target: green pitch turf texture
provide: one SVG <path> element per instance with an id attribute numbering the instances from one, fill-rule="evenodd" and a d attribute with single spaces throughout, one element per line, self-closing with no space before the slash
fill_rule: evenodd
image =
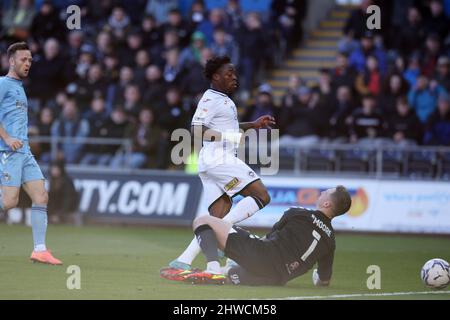
<path id="1" fill-rule="evenodd" d="M 8 226 L 0 223 L 0 299 L 203 299 L 251 299 L 299 297 L 369 299 L 450 299 L 450 287 L 434 295 L 432 290 L 426 289 L 421 282 L 419 275 L 421 267 L 428 259 L 438 257 L 450 260 L 450 237 L 434 237 L 361 235 L 337 234 L 337 247 L 332 284 L 329 288 L 317 288 L 312 285 L 311 272 L 290 282 L 284 287 L 212 286 L 177 283 L 160 278 L 158 270 L 179 254 L 192 239 L 192 234 L 189 229 L 169 228 L 121 227 L 86 226 L 81 228 L 66 226 L 49 226 L 47 243 L 56 257 L 63 260 L 64 266 L 51 266 L 33 263 L 29 261 L 32 240 L 30 228 L 23 226 Z M 81 290 L 68 290 L 66 286 L 67 278 L 71 275 L 66 273 L 68 265 L 78 265 L 81 269 Z M 381 269 L 381 290 L 369 290 L 365 284 L 370 275 L 366 273 L 369 265 L 378 265 Z M 201 268 L 204 263 L 203 257 L 199 257 L 194 264 Z M 382 293 L 403 293 L 400 295 L 372 295 Z"/>

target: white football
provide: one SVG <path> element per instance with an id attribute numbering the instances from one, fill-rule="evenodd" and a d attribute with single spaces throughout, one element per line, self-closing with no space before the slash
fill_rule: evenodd
<path id="1" fill-rule="evenodd" d="M 425 285 L 430 288 L 437 289 L 442 289 L 446 287 L 450 284 L 450 266 L 448 262 L 442 259 L 435 258 L 426 262 L 422 268 L 421 273 L 421 278 Z"/>

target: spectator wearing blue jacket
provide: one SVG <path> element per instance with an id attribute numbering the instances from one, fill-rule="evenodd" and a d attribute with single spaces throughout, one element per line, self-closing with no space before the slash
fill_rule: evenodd
<path id="1" fill-rule="evenodd" d="M 63 106 L 61 117 L 53 123 L 51 130 L 52 137 L 65 137 L 74 138 L 74 140 L 72 141 L 59 144 L 59 149 L 63 151 L 66 160 L 68 164 L 78 163 L 82 156 L 84 147 L 83 143 L 86 137 L 88 137 L 90 131 L 89 122 L 85 119 L 80 118 L 78 109 L 74 99 L 68 99 Z"/>
<path id="2" fill-rule="evenodd" d="M 403 72 L 403 77 L 408 83 L 410 87 L 415 87 L 416 85 L 417 79 L 419 76 L 421 72 L 420 67 L 420 60 L 418 55 L 414 54 L 409 58 L 407 69 Z"/>
<path id="3" fill-rule="evenodd" d="M 366 61 L 367 57 L 371 56 L 375 56 L 378 61 L 380 71 L 382 74 L 386 74 L 387 68 L 387 59 L 386 54 L 382 48 L 376 46 L 373 33 L 369 31 L 363 35 L 360 43 L 360 47 L 352 52 L 349 58 L 349 62 L 350 66 L 354 67 L 358 72 L 363 72 L 366 65 Z"/>
<path id="4" fill-rule="evenodd" d="M 424 144 L 431 145 L 441 145 L 450 146 L 450 96 L 446 93 L 441 93 L 438 100 L 438 105 L 437 109 L 429 118 L 426 128 L 426 132 L 424 138 Z"/>
<path id="5" fill-rule="evenodd" d="M 440 93 L 444 92 L 444 89 L 438 85 L 436 81 L 434 81 L 430 84 L 428 79 L 425 75 L 421 74 L 417 79 L 416 86 L 411 89 L 408 95 L 408 101 L 411 107 L 411 108 L 415 110 L 417 115 L 422 123 L 426 123 L 430 115 L 435 111 L 438 97 Z"/>
<path id="6" fill-rule="evenodd" d="M 152 15 L 156 20 L 158 24 L 162 24 L 166 22 L 169 14 L 170 10 L 179 8 L 178 7 L 178 1 L 176 0 L 148 0 L 146 7 L 145 12 L 148 15 Z"/>
<path id="7" fill-rule="evenodd" d="M 214 55 L 219 56 L 228 56 L 231 58 L 231 62 L 237 67 L 239 63 L 239 47 L 230 34 L 226 33 L 225 29 L 220 28 L 216 28 L 214 32 L 214 41 L 210 47 Z"/>
<path id="8" fill-rule="evenodd" d="M 223 28 L 229 31 L 225 23 L 225 14 L 222 8 L 213 8 L 209 13 L 208 19 L 204 19 L 197 27 L 196 31 L 200 31 L 204 34 L 206 42 L 208 46 L 212 44 L 214 40 L 214 30 L 218 28 Z"/>

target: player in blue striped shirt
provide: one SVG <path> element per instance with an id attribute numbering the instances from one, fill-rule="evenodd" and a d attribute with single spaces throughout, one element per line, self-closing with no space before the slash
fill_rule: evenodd
<path id="1" fill-rule="evenodd" d="M 35 159 L 30 150 L 28 139 L 28 109 L 27 98 L 21 81 L 28 76 L 32 61 L 32 55 L 26 43 L 20 42 L 11 45 L 8 49 L 7 54 L 10 66 L 8 74 L 0 79 L 0 181 L 1 185 L 0 196 L 0 210 L 9 210 L 18 204 L 20 187 L 22 186 L 32 200 L 31 219 L 34 247 L 31 257 L 32 261 L 50 264 L 59 265 L 63 263 L 54 257 L 46 247 L 45 241 L 47 226 L 47 212 L 48 194 L 45 188 L 45 179 Z"/>

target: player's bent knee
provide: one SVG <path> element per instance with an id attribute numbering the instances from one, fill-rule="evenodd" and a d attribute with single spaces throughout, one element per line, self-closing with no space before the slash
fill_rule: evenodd
<path id="1" fill-rule="evenodd" d="M 33 200 L 34 203 L 38 205 L 47 205 L 49 197 L 47 192 L 45 191 L 36 196 L 35 197 Z"/>
<path id="2" fill-rule="evenodd" d="M 209 212 L 210 212 L 210 216 L 222 219 L 227 213 L 228 213 L 229 209 L 227 210 L 215 209 L 217 208 L 211 208 Z"/>
<path id="3" fill-rule="evenodd" d="M 217 201 L 211 205 L 208 209 L 210 216 L 216 217 L 221 219 L 225 217 L 226 215 L 230 210 L 232 206 L 232 202 L 230 198 L 226 197 L 228 198 L 222 198 Z"/>
<path id="4" fill-rule="evenodd" d="M 3 201 L 3 208 L 4 210 L 8 210 L 16 207 L 18 204 L 19 199 L 17 198 L 4 198 Z"/>
<path id="5" fill-rule="evenodd" d="M 197 218 L 196 218 L 193 223 L 193 230 L 194 230 L 201 225 L 208 224 L 208 220 L 209 216 L 202 216 Z"/>
<path id="6" fill-rule="evenodd" d="M 261 201 L 263 202 L 264 206 L 268 205 L 270 203 L 271 199 L 271 198 L 268 192 L 267 191 L 266 189 L 261 196 Z"/>
<path id="7" fill-rule="evenodd" d="M 251 196 L 254 198 L 258 205 L 260 209 L 264 208 L 265 206 L 269 204 L 271 199 L 270 196 L 267 191 L 266 191 L 257 195 Z"/>

